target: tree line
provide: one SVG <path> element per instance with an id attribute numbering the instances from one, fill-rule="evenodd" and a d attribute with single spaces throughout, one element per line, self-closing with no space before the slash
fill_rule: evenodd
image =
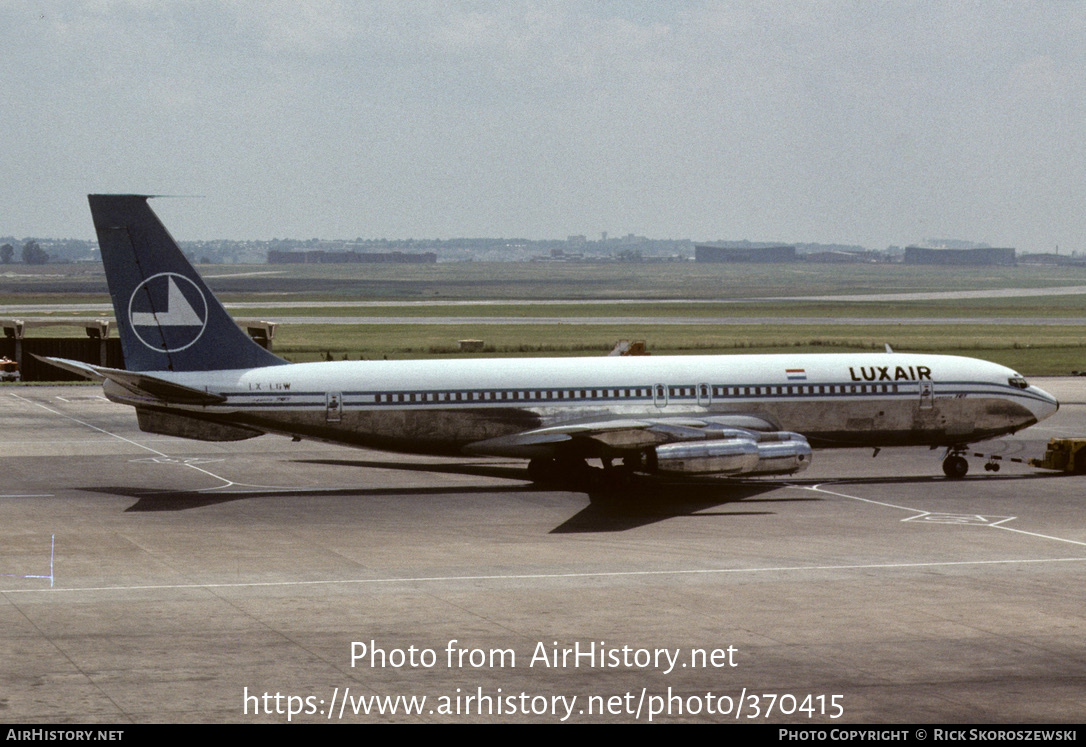
<path id="1" fill-rule="evenodd" d="M 36 241 L 30 240 L 24 244 L 21 254 L 22 261 L 27 264 L 38 265 L 48 263 L 51 257 Z M 5 243 L 0 248 L 0 263 L 4 264 L 8 264 L 12 263 L 15 253 L 15 248 L 9 243 Z"/>

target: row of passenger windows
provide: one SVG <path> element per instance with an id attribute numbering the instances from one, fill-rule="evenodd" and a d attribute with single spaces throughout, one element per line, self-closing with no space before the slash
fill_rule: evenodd
<path id="1" fill-rule="evenodd" d="M 688 399 L 703 402 L 710 399 L 734 397 L 798 396 L 860 394 L 898 394 L 898 384 L 789 385 L 781 386 L 719 386 L 703 384 L 698 386 L 672 387 L 661 385 L 649 387 L 591 389 L 523 390 L 432 392 L 403 392 L 374 394 L 376 403 L 415 403 L 584 400 L 591 399 L 635 400 L 651 399 L 655 401 Z"/>
<path id="2" fill-rule="evenodd" d="M 798 385 L 776 386 L 722 387 L 712 387 L 713 396 L 773 396 L 843 394 L 862 394 L 899 393 L 898 384 L 843 384 L 841 385 Z"/>

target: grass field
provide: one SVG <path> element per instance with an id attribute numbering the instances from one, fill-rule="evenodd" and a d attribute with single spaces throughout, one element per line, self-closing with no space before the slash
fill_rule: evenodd
<path id="1" fill-rule="evenodd" d="M 728 300 L 774 296 L 796 296 L 1053 287 L 1086 284 L 1086 268 L 1059 268 L 1043 266 L 956 268 L 881 264 L 829 265 L 807 264 L 699 264 L 691 262 L 582 264 L 578 263 L 446 263 L 427 265 L 211 265 L 198 267 L 212 288 L 226 300 L 282 300 L 289 296 L 292 300 L 557 299 L 643 299 Z M 0 275 L 0 294 L 30 303 L 53 299 L 62 304 L 85 294 L 106 295 L 104 275 L 97 265 L 49 265 L 33 268 L 11 264 Z"/>
<path id="2" fill-rule="evenodd" d="M 1086 286 L 1086 270 L 1042 267 L 996 268 L 942 268 L 893 265 L 703 265 L 687 263 L 591 264 L 510 263 L 460 263 L 428 265 L 203 266 L 200 270 L 223 301 L 248 305 L 233 312 L 236 317 L 508 317 L 509 324 L 282 324 L 277 331 L 275 350 L 293 360 L 426 357 L 460 355 L 457 339 L 483 339 L 488 346 L 482 355 L 595 355 L 607 353 L 618 339 L 644 339 L 655 354 L 796 352 L 882 350 L 887 342 L 900 352 L 925 351 L 981 357 L 1008 365 L 1026 374 L 1057 374 L 1086 368 L 1086 294 L 926 301 L 774 301 L 742 299 Z M 0 275 L 0 316 L 103 316 L 101 312 L 71 311 L 71 304 L 109 304 L 101 267 L 49 265 L 24 273 L 20 264 Z M 603 321 L 611 317 L 666 318 L 670 320 L 768 318 L 763 324 L 577 324 L 584 316 Z M 38 334 L 83 335 L 81 328 L 52 327 Z M 19 306 L 51 305 L 54 311 L 19 314 Z M 774 324 L 773 318 L 810 319 L 810 324 Z M 524 324 L 514 320 L 527 317 L 552 319 L 554 323 Z M 932 319 L 932 324 L 894 324 L 897 319 Z M 856 324 L 830 324 L 823 320 L 856 320 Z M 1067 324 L 1041 323 L 1069 319 Z"/>
<path id="3" fill-rule="evenodd" d="M 335 359 L 414 358 L 466 355 L 458 351 L 458 339 L 484 339 L 488 356 L 605 355 L 619 339 L 643 339 L 653 354 L 811 353 L 884 350 L 888 342 L 896 352 L 926 352 L 977 357 L 1001 363 L 1029 375 L 1065 373 L 1086 368 L 1086 326 L 1033 328 L 1026 325 L 990 325 L 964 331 L 937 325 L 860 327 L 805 325 L 783 328 L 769 325 L 716 327 L 675 325 L 664 329 L 652 326 L 586 326 L 558 325 L 496 325 L 483 328 L 470 325 L 365 325 L 333 326 L 303 325 L 279 327 L 274 347 L 278 353 L 296 361 L 324 359 L 328 355 Z"/>

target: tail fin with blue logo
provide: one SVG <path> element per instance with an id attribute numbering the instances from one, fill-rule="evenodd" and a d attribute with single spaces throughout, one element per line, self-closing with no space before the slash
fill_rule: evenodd
<path id="1" fill-rule="evenodd" d="M 264 367 L 288 363 L 255 342 L 235 323 L 183 254 L 177 244 L 147 203 L 148 195 L 88 195 L 119 331 L 126 367 L 130 371 L 205 371 Z"/>

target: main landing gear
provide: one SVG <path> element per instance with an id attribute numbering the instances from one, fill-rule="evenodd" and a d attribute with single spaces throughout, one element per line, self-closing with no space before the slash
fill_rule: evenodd
<path id="1" fill-rule="evenodd" d="M 965 477 L 968 472 L 969 466 L 968 462 L 960 450 L 951 450 L 943 461 L 942 468 L 947 478 L 952 479 L 960 479 Z"/>
<path id="2" fill-rule="evenodd" d="M 633 478 L 634 469 L 628 460 L 615 460 L 609 457 L 601 458 L 603 468 L 591 467 L 583 457 L 563 456 L 556 458 L 532 458 L 528 466 L 528 476 L 533 482 L 576 490 L 615 490 L 628 486 Z"/>

